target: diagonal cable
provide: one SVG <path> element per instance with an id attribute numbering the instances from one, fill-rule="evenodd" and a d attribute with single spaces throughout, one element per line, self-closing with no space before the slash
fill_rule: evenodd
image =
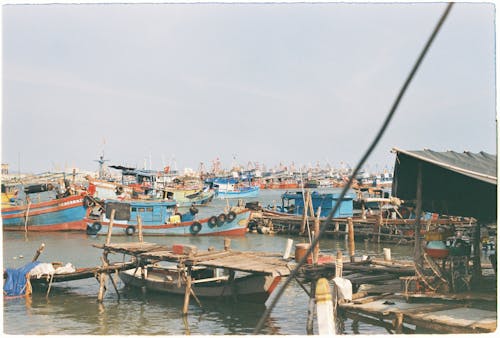
<path id="1" fill-rule="evenodd" d="M 262 315 L 253 333 L 258 334 L 262 329 L 264 324 L 288 285 L 297 275 L 298 271 L 304 264 L 308 257 L 331 222 L 333 216 L 338 210 L 342 200 L 352 184 L 353 180 L 384 134 L 401 100 L 431 45 L 447 17 L 454 3 L 450 2 L 447 6 L 444 12 L 435 27 L 433 31 L 401 88 L 397 97 L 376 136 L 353 171 L 348 181 L 344 187 L 334 207 L 329 214 L 324 225 L 322 226 L 318 235 L 312 240 L 311 244 L 306 253 L 291 272 L 271 302 Z"/>

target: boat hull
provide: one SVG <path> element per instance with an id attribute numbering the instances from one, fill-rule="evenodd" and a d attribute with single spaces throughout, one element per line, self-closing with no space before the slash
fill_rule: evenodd
<path id="1" fill-rule="evenodd" d="M 222 199 L 231 198 L 253 198 L 258 196 L 260 190 L 260 186 L 253 186 L 248 189 L 231 191 L 232 190 L 223 190 L 219 189 L 217 192 L 217 197 Z"/>
<path id="2" fill-rule="evenodd" d="M 157 224 L 147 224 L 143 222 L 142 229 L 142 233 L 145 235 L 190 236 L 208 236 L 212 235 L 227 236 L 242 236 L 246 234 L 250 210 L 246 209 L 239 212 L 235 212 L 235 218 L 231 222 L 226 214 L 226 221 L 215 224 L 209 223 L 212 217 L 203 219 L 184 222 Z M 114 221 L 112 228 L 112 235 L 129 235 L 126 230 L 130 227 L 134 228 L 132 235 L 138 234 L 138 225 L 136 220 L 132 219 L 127 221 Z M 109 226 L 109 220 L 100 222 L 101 228 L 96 234 L 103 235 L 107 234 Z M 96 221 L 88 220 L 89 225 Z M 195 224 L 197 222 L 199 226 Z"/>
<path id="3" fill-rule="evenodd" d="M 216 299 L 225 298 L 235 298 L 239 301 L 243 301 L 255 303 L 264 303 L 275 288 L 279 284 L 280 276 L 250 274 L 245 276 L 234 279 L 234 286 L 227 280 L 221 280 L 217 281 L 196 283 L 196 280 L 193 281 L 192 288 L 196 296 L 202 298 L 212 298 Z M 181 281 L 179 284 L 177 271 L 169 271 L 153 270 L 147 271 L 144 281 L 141 276 L 141 268 L 137 269 L 132 269 L 120 272 L 119 275 L 122 281 L 127 285 L 140 288 L 144 287 L 149 291 L 169 294 L 183 296 L 185 295 L 185 284 Z"/>
<path id="4" fill-rule="evenodd" d="M 2 216 L 3 230 L 10 231 L 74 231 L 85 231 L 86 227 L 85 217 L 87 216 L 87 209 L 84 205 L 84 196 L 71 196 L 46 202 L 34 203 L 27 205 L 4 208 L 2 210 Z"/>

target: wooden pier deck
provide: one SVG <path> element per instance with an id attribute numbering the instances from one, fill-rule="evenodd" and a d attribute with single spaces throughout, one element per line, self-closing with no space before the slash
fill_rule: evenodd
<path id="1" fill-rule="evenodd" d="M 354 300 L 352 303 L 344 303 L 339 305 L 347 317 L 356 320 L 383 327 L 390 331 L 397 333 L 407 333 L 414 332 L 415 328 L 409 327 L 409 325 L 439 333 L 480 333 L 495 332 L 497 325 L 497 312 L 495 311 L 473 308 L 465 304 L 431 302 L 411 303 L 407 302 L 404 298 L 393 295 L 385 295 L 380 296 L 371 296 Z"/>
<path id="2" fill-rule="evenodd" d="M 175 253 L 172 247 L 159 245 L 153 243 L 141 242 L 136 243 L 114 243 L 110 244 L 94 245 L 94 247 L 102 249 L 111 253 L 120 253 L 130 255 L 136 257 L 141 261 L 150 262 L 161 261 L 182 263 L 186 266 L 200 265 L 217 268 L 223 268 L 253 273 L 270 274 L 282 276 L 286 276 L 290 274 L 289 260 L 284 260 L 281 254 L 276 253 L 258 252 L 247 252 L 228 250 L 212 250 L 196 251 L 184 253 Z"/>

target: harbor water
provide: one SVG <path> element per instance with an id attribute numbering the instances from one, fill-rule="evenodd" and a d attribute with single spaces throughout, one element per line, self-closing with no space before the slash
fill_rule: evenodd
<path id="1" fill-rule="evenodd" d="M 31 298 L 3 299 L 3 329 L 5 334 L 54 335 L 225 335 L 252 334 L 266 306 L 202 299 L 202 309 L 192 300 L 187 318 L 182 317 L 183 297 L 179 297 L 150 293 L 144 293 L 140 290 L 125 287 L 122 282 L 118 281 L 120 296 L 119 301 L 113 286 L 109 286 L 102 304 L 97 302 L 98 280 L 91 279 L 53 284 L 48 297 L 42 291 L 35 289 Z M 76 267 L 90 267 L 100 265 L 101 250 L 94 248 L 92 244 L 103 244 L 105 236 L 91 236 L 81 233 L 41 233 L 3 232 L 3 266 L 16 268 L 30 262 L 41 243 L 45 243 L 45 249 L 38 261 L 71 263 Z M 261 334 L 306 335 L 308 296 L 294 280 L 287 288 L 266 322 Z M 284 253 L 288 238 L 292 238 L 295 243 L 306 242 L 307 238 L 282 235 L 264 235 L 248 233 L 245 237 L 231 237 L 231 248 L 235 250 L 266 251 Z M 216 249 L 223 249 L 223 237 L 155 237 L 145 237 L 144 241 L 170 245 L 175 243 L 196 245 L 201 251 L 213 245 Z M 357 242 L 356 254 L 383 257 L 383 248 L 391 247 L 392 259 L 405 259 L 412 256 L 412 248 L 405 246 Z M 346 334 L 386 334 L 385 329 L 362 323 L 354 323 L 347 319 L 344 324 Z M 334 254 L 341 249 L 347 255 L 347 244 L 344 239 L 325 238 L 321 240 L 321 252 Z M 279 203 L 282 190 L 262 190 L 258 198 L 251 200 L 259 200 L 264 205 Z M 208 207 L 199 207 L 201 215 L 220 213 L 227 204 L 227 200 L 214 200 Z M 136 237 L 117 236 L 112 238 L 112 242 L 137 241 Z M 111 261 L 120 261 L 122 257 L 112 256 Z M 237 201 L 229 201 L 230 206 Z"/>

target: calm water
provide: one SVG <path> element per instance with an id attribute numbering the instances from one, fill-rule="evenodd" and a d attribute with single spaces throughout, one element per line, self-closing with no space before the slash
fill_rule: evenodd
<path id="1" fill-rule="evenodd" d="M 30 302 L 23 298 L 3 300 L 4 332 L 8 334 L 99 335 L 198 335 L 251 334 L 266 305 L 236 304 L 202 300 L 202 309 L 192 300 L 186 322 L 181 315 L 184 298 L 154 294 L 146 294 L 126 287 L 119 281 L 120 301 L 111 284 L 102 304 L 97 303 L 98 283 L 94 278 L 80 281 L 54 284 L 48 298 L 41 291 L 35 290 Z M 39 260 L 45 262 L 60 261 L 64 263 L 70 262 L 77 267 L 87 267 L 100 265 L 101 250 L 93 248 L 92 244 L 103 243 L 105 238 L 76 233 L 31 233 L 26 236 L 22 233 L 3 232 L 3 267 L 19 267 L 30 261 L 41 243 L 45 243 L 46 247 Z M 308 297 L 296 283 L 292 281 L 267 321 L 263 334 L 305 335 Z M 232 237 L 231 247 L 236 250 L 244 250 L 284 252 L 288 236 L 248 234 L 244 237 Z M 183 243 L 193 244 L 202 249 L 212 246 L 218 249 L 223 249 L 223 237 L 156 237 L 145 237 L 146 241 L 164 244 Z M 361 323 L 353 328 L 349 319 L 345 324 L 345 333 L 382 334 L 388 333 L 383 329 Z M 334 253 L 339 249 L 346 252 L 345 240 L 326 239 L 321 242 L 321 251 Z M 380 255 L 386 245 L 366 244 L 357 242 L 357 254 Z M 279 204 L 281 191 L 263 190 L 258 198 L 264 205 L 271 204 L 275 199 Z M 200 208 L 200 214 L 219 214 L 226 204 L 226 200 L 216 200 L 208 207 Z M 394 259 L 410 257 L 412 252 L 408 246 L 392 246 L 392 255 Z M 111 239 L 120 242 L 130 240 L 127 236 Z M 293 237 L 295 243 L 305 241 L 305 238 Z M 122 257 L 112 257 L 115 262 Z"/>

